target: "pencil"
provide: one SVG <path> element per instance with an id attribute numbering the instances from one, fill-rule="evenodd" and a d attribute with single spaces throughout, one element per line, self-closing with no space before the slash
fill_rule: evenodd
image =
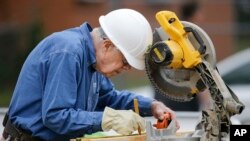
<path id="1" fill-rule="evenodd" d="M 138 104 L 138 100 L 136 99 L 134 99 L 134 109 L 137 114 L 139 114 L 139 109 L 138 106 L 139 108 Z M 139 125 L 138 127 L 138 132 L 140 136 L 141 134 L 141 129 Z"/>

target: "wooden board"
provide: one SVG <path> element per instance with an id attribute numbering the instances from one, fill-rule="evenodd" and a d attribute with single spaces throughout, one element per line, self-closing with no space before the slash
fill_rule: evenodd
<path id="1" fill-rule="evenodd" d="M 139 135 L 123 136 L 108 137 L 106 138 L 82 138 L 72 139 L 69 141 L 146 141 L 146 134 L 141 134 L 143 135 Z"/>
<path id="2" fill-rule="evenodd" d="M 143 135 L 134 134 L 136 135 L 126 136 L 119 136 L 121 135 L 117 136 L 103 137 L 101 138 L 82 138 L 72 139 L 69 141 L 145 141 L 147 140 L 146 135 L 146 133 L 141 134 Z M 176 137 L 184 137 L 189 134 L 193 133 L 193 131 L 188 131 L 186 132 L 177 132 L 176 135 L 175 133 Z"/>

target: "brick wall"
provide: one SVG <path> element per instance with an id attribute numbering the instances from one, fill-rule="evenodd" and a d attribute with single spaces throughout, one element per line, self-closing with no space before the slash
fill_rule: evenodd
<path id="1" fill-rule="evenodd" d="M 32 24 L 32 22 L 37 21 L 41 22 L 43 26 L 43 31 L 45 36 L 53 32 L 80 25 L 80 24 L 87 20 L 93 27 L 99 26 L 98 19 L 99 16 L 117 8 L 131 8 L 139 11 L 147 17 L 153 28 L 157 27 L 159 26 L 154 16 L 157 11 L 164 10 L 170 10 L 176 12 L 179 17 L 180 13 L 180 8 L 181 2 L 177 0 L 93 0 L 89 3 L 82 0 L 19 0 L 21 1 L 13 0 L 4 0 L 0 2 L 0 31 L 3 24 L 14 24 L 21 28 L 26 28 Z M 202 20 L 194 20 L 194 22 L 205 30 L 211 38 L 214 44 L 217 55 L 217 60 L 220 60 L 228 56 L 233 53 L 235 49 L 234 40 L 234 20 L 235 18 L 232 0 L 201 0 L 201 6 L 198 12 L 202 18 Z M 141 80 L 145 80 L 145 76 L 140 72 L 133 70 L 132 77 L 141 76 Z M 120 76 L 120 78 L 127 78 L 128 73 Z M 123 85 L 127 85 L 127 82 L 123 81 Z M 119 76 L 116 82 L 120 81 Z M 130 79 L 128 81 L 129 84 Z"/>
<path id="2" fill-rule="evenodd" d="M 170 0 L 166 2 L 155 3 L 149 0 L 139 0 L 135 1 L 129 0 L 122 0 L 118 1 L 114 0 L 99 0 L 99 2 L 95 2 L 89 3 L 78 0 L 35 0 L 25 0 L 21 1 L 11 0 L 1 2 L 0 19 L 0 23 L 8 21 L 9 23 L 13 23 L 23 25 L 23 26 L 28 25 L 35 20 L 39 19 L 43 22 L 45 36 L 55 31 L 62 30 L 66 28 L 77 26 L 81 24 L 82 22 L 87 21 L 93 26 L 98 26 L 98 17 L 103 14 L 104 14 L 113 9 L 120 8 L 131 8 L 139 11 L 145 15 L 151 23 L 153 28 L 159 26 L 154 17 L 156 12 L 160 10 L 171 10 L 179 14 L 180 8 L 180 2 L 175 2 Z M 199 12 L 203 17 L 203 21 L 196 21 L 195 23 L 202 27 L 211 37 L 214 44 L 216 48 L 218 60 L 230 55 L 234 50 L 234 9 L 231 0 L 223 0 L 219 1 L 215 0 L 202 0 Z"/>

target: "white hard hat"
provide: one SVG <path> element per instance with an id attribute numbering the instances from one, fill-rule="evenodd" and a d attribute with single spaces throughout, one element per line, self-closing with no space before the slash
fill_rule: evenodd
<path id="1" fill-rule="evenodd" d="M 134 10 L 128 9 L 120 9 L 112 11 L 111 12 L 104 16 L 100 16 L 99 20 L 101 27 L 107 36 L 122 53 L 128 62 L 131 66 L 137 69 L 142 70 L 145 68 L 144 57 L 145 59 L 145 53 L 147 50 L 148 46 L 152 44 L 152 39 L 153 39 L 151 26 L 150 25 L 144 16 L 138 12 Z"/>

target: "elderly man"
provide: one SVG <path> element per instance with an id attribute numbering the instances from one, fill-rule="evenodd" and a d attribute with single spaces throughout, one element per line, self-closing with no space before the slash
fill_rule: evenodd
<path id="1" fill-rule="evenodd" d="M 29 55 L 24 64 L 20 73 L 5 121 L 5 130 L 2 136 L 8 140 L 13 140 L 18 139 L 24 141 L 42 140 L 63 141 L 82 136 L 87 133 L 93 133 L 99 131 L 113 129 L 119 133 L 126 135 L 130 134 L 139 127 L 145 131 L 145 121 L 141 116 L 147 116 L 152 115 L 158 119 L 162 119 L 165 112 L 170 112 L 173 119 L 175 118 L 175 113 L 163 104 L 155 100 L 136 95 L 128 91 L 119 91 L 115 89 L 109 78 L 129 69 L 132 67 L 140 70 L 144 70 L 144 54 L 152 42 L 152 33 L 150 25 L 143 15 L 136 11 L 129 9 L 119 9 L 110 12 L 107 15 L 99 17 L 100 27 L 92 29 L 88 23 L 84 23 L 79 27 L 69 29 L 52 34 L 40 42 Z M 140 116 L 130 109 L 134 109 L 133 102 L 134 98 L 138 99 L 140 112 Z"/>

